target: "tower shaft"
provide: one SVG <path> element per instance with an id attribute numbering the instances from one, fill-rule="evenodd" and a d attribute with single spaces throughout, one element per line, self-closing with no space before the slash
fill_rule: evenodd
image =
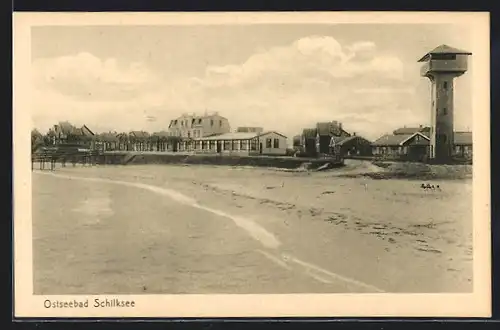
<path id="1" fill-rule="evenodd" d="M 445 162 L 451 159 L 453 155 L 454 141 L 454 79 L 460 75 L 452 73 L 434 73 L 427 75 L 431 81 L 431 121 L 430 144 L 430 158 L 438 162 Z"/>

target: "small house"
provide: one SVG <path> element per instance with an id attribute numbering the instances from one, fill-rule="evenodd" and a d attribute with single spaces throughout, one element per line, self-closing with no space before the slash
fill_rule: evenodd
<path id="1" fill-rule="evenodd" d="M 331 154 L 331 148 L 330 144 L 332 137 L 336 137 L 345 138 L 351 135 L 343 129 L 342 124 L 336 121 L 330 122 L 323 122 L 317 123 L 316 128 L 316 152 L 319 154 Z"/>
<path id="2" fill-rule="evenodd" d="M 473 155 L 473 139 L 472 132 L 454 132 L 454 144 L 455 148 L 454 152 L 454 156 L 458 158 L 468 159 L 472 159 Z"/>
<path id="3" fill-rule="evenodd" d="M 60 122 L 49 129 L 48 135 L 50 138 L 53 145 L 61 145 L 66 144 L 79 145 L 85 148 L 92 148 L 94 144 L 94 140 L 95 134 L 85 125 L 79 128 L 74 126 L 66 121 L 64 122 Z"/>
<path id="4" fill-rule="evenodd" d="M 372 156 L 372 143 L 367 139 L 354 133 L 350 136 L 343 136 L 339 137 L 335 136 L 331 138 L 332 140 L 330 144 L 331 148 L 338 151 L 342 156 Z"/>
<path id="5" fill-rule="evenodd" d="M 401 134 L 401 131 L 396 134 L 387 134 L 374 141 L 372 145 L 372 155 L 384 158 L 401 159 L 406 159 L 416 161 L 422 161 L 426 159 L 429 152 L 429 144 L 430 138 L 426 135 L 418 131 L 411 134 Z"/>

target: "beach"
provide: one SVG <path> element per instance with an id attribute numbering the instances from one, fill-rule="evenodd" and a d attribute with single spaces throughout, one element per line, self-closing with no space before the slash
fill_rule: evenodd
<path id="1" fill-rule="evenodd" d="M 233 293 L 352 293 L 371 292 L 419 293 L 472 292 L 472 179 L 424 181 L 439 186 L 439 190 L 423 190 L 419 180 L 397 179 L 375 180 L 359 174 L 377 170 L 369 162 L 347 161 L 344 168 L 320 172 L 205 165 L 150 165 L 57 167 L 54 172 L 34 170 L 33 175 L 33 246 L 35 294 L 142 294 Z"/>

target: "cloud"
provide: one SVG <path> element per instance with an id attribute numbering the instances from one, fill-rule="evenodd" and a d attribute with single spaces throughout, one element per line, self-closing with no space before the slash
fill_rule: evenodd
<path id="1" fill-rule="evenodd" d="M 154 70 L 142 64 L 123 64 L 114 59 L 101 59 L 86 53 L 34 62 L 37 113 L 35 123 L 43 121 L 47 123 L 65 119 L 84 122 L 90 126 L 109 127 L 119 130 L 136 129 L 166 129 L 170 120 L 183 112 L 217 111 L 228 118 L 233 127 L 244 125 L 256 125 L 282 132 L 290 136 L 300 133 L 302 129 L 314 125 L 316 121 L 341 120 L 346 128 L 372 138 L 399 125 L 418 123 L 424 120 L 413 108 L 415 101 L 414 86 L 405 81 L 403 71 L 404 65 L 398 57 L 392 54 L 382 56 L 373 42 L 363 41 L 343 46 L 332 37 L 312 36 L 297 40 L 286 46 L 276 47 L 250 55 L 243 63 L 220 66 L 208 66 L 202 76 L 161 80 L 154 74 Z"/>
<path id="2" fill-rule="evenodd" d="M 34 84 L 38 89 L 51 89 L 57 91 L 62 94 L 83 100 L 98 99 L 122 99 L 134 97 L 144 88 L 156 82 L 157 77 L 141 63 L 131 63 L 126 65 L 120 64 L 115 58 L 101 59 L 89 53 L 80 53 L 73 56 L 65 56 L 56 58 L 42 59 L 33 62 Z"/>

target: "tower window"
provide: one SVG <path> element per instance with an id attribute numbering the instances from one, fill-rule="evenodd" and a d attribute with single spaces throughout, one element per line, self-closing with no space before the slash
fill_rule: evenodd
<path id="1" fill-rule="evenodd" d="M 456 60 L 456 54 L 434 54 L 431 56 L 431 60 Z"/>
<path id="2" fill-rule="evenodd" d="M 447 108 L 443 108 L 443 115 L 447 115 Z"/>
<path id="3" fill-rule="evenodd" d="M 446 91 L 448 88 L 448 83 L 446 80 L 443 84 L 443 87 Z"/>

